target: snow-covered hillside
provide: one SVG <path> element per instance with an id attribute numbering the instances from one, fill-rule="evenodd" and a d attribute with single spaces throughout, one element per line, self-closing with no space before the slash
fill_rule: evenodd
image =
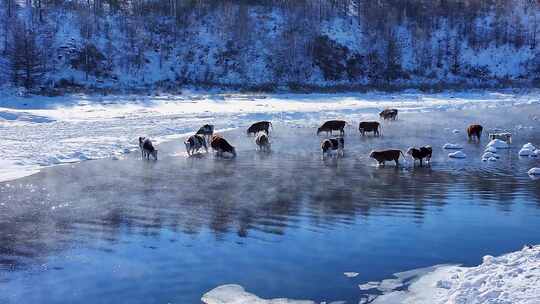
<path id="1" fill-rule="evenodd" d="M 146 89 L 175 91 L 180 87 L 226 87 L 236 89 L 277 89 L 352 88 L 455 85 L 460 86 L 534 84 L 540 74 L 540 60 L 537 41 L 539 6 L 535 1 L 434 1 L 370 1 L 356 0 L 299 2 L 277 1 L 237 2 L 223 1 L 166 1 L 116 2 L 58 1 L 39 7 L 10 0 L 0 10 L 1 19 L 7 21 L 0 24 L 0 59 L 4 69 L 2 75 L 4 87 L 15 88 L 26 86 L 52 93 L 96 88 L 101 90 Z"/>

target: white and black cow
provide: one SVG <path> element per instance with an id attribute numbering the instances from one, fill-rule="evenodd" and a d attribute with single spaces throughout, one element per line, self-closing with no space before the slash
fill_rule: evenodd
<path id="1" fill-rule="evenodd" d="M 184 142 L 188 155 L 192 155 L 197 152 L 201 149 L 204 148 L 207 153 L 209 151 L 208 150 L 205 138 L 204 139 L 203 135 L 196 134 L 191 136 Z"/>
<path id="2" fill-rule="evenodd" d="M 151 155 L 155 160 L 157 160 L 157 158 L 158 150 L 155 149 L 150 139 L 145 137 L 139 137 L 139 145 L 141 152 L 142 159 L 145 159 L 149 160 Z"/>
<path id="3" fill-rule="evenodd" d="M 343 156 L 344 152 L 344 141 L 343 137 L 338 137 L 336 138 L 332 138 L 324 139 L 321 143 L 321 147 L 323 155 L 323 157 L 327 155 L 332 151 L 337 151 L 337 154 Z"/>
<path id="4" fill-rule="evenodd" d="M 258 132 L 255 139 L 255 142 L 258 147 L 260 151 L 269 152 L 271 146 L 268 135 L 263 131 L 259 132 Z"/>

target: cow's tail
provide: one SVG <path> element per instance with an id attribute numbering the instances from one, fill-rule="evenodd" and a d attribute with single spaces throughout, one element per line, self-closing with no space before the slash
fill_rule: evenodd
<path id="1" fill-rule="evenodd" d="M 400 150 L 399 149 L 400 154 L 404 157 L 402 158 L 405 158 L 405 154 Z"/>

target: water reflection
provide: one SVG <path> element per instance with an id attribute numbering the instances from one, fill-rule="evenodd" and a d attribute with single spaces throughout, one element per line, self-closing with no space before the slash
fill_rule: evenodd
<path id="1" fill-rule="evenodd" d="M 539 206 L 540 192 L 538 185 L 526 178 L 515 177 L 514 168 L 499 168 L 500 172 L 476 169 L 456 172 L 439 163 L 429 167 L 378 168 L 364 161 L 361 153 L 336 161 L 336 166 L 326 166 L 315 153 L 302 156 L 274 153 L 270 155 L 250 157 L 248 152 L 242 152 L 237 160 L 193 159 L 175 158 L 156 163 L 141 162 L 135 159 L 118 162 L 106 161 L 89 162 L 75 167 L 59 167 L 19 181 L 4 184 L 0 189 L 3 200 L 0 216 L 0 263 L 3 268 L 16 269 L 72 244 L 101 239 L 113 243 L 119 239 L 121 234 L 138 234 L 157 237 L 162 229 L 195 235 L 207 228 L 219 239 L 230 232 L 247 238 L 252 231 L 281 235 L 302 225 L 300 221 L 307 220 L 311 229 L 327 229 L 335 225 L 346 225 L 355 221 L 358 216 L 367 217 L 379 215 L 398 217 L 410 217 L 420 223 L 432 207 L 441 208 L 454 196 L 459 195 L 469 200 L 490 204 L 509 212 L 516 197 L 529 197 L 531 202 Z"/>
<path id="2" fill-rule="evenodd" d="M 320 138 L 315 137 L 311 128 L 275 123 L 272 154 L 256 153 L 254 143 L 241 130 L 227 133 L 227 138 L 238 147 L 238 158 L 230 160 L 216 160 L 210 154 L 187 158 L 182 156 L 183 144 L 179 141 L 161 146 L 159 150 L 166 151 L 159 162 L 141 162 L 134 155 L 123 161 L 92 161 L 73 166 L 56 167 L 33 176 L 0 185 L 0 275 L 28 269 L 74 248 L 80 248 L 91 252 L 87 259 L 93 260 L 121 255 L 141 254 L 141 248 L 152 251 L 151 258 L 165 261 L 152 277 L 173 281 L 180 276 L 172 270 L 175 262 L 201 272 L 199 283 L 182 278 L 178 285 L 185 284 L 193 300 L 209 288 L 214 269 L 208 261 L 226 252 L 219 244 L 239 254 L 251 255 L 272 260 L 270 269 L 302 269 L 309 278 L 310 263 L 315 257 L 304 251 L 280 247 L 279 242 L 310 248 L 319 252 L 318 256 L 335 256 L 332 266 L 341 262 L 343 251 L 332 248 L 350 248 L 350 255 L 361 253 L 374 266 L 374 277 L 388 266 L 390 273 L 441 262 L 454 262 L 460 248 L 481 247 L 491 238 L 482 238 L 483 224 L 492 214 L 474 207 L 483 206 L 509 216 L 497 218 L 496 224 L 513 226 L 516 221 L 525 233 L 537 235 L 533 221 L 521 223 L 522 218 L 535 219 L 531 211 L 540 208 L 540 187 L 524 173 L 538 162 L 533 159 L 518 159 L 515 149 L 502 154 L 500 162 L 483 164 L 480 160 L 484 145 L 469 144 L 445 128 L 465 124 L 471 119 L 456 114 L 449 119 L 441 119 L 441 114 L 432 113 L 428 118 L 403 115 L 399 122 L 384 124 L 384 136 L 380 138 L 363 138 L 348 129 L 345 158 L 322 160 L 319 149 Z M 430 144 L 435 148 L 431 167 L 413 167 L 410 160 L 397 168 L 393 166 L 377 167 L 367 156 L 371 149 L 396 147 L 405 151 L 408 146 Z M 451 161 L 440 147 L 447 142 L 461 142 L 470 158 L 463 161 Z M 527 141 L 540 142 L 540 133 L 528 130 L 513 137 L 517 148 Z M 447 260 L 427 261 L 423 252 L 442 250 Z M 427 264 L 416 265 L 396 254 L 399 249 Z M 182 248 L 176 261 L 165 248 L 176 242 Z M 325 237 L 326 242 L 317 247 L 313 234 L 306 240 L 298 237 L 306 232 Z M 246 279 L 255 282 L 263 279 L 247 262 L 234 261 L 256 273 Z M 456 247 L 455 252 L 439 248 L 445 242 Z M 272 272 L 270 279 L 277 287 L 280 274 Z M 345 229 L 353 230 L 334 241 L 334 236 Z M 133 290 L 126 290 L 121 297 L 136 297 Z M 151 285 L 146 292 L 153 295 L 160 287 Z M 283 296 L 312 298 L 301 293 L 295 296 L 294 291 Z M 338 283 L 327 286 L 342 295 Z M 84 283 L 89 275 L 88 270 L 78 278 Z M 259 252 L 250 251 L 259 244 L 266 243 Z M 321 263 L 322 273 L 328 272 L 328 264 Z M 365 266 L 361 277 L 370 280 Z M 507 242 L 511 237 L 500 237 L 497 242 Z M 233 257 L 222 262 L 227 269 Z M 354 285 L 351 294 L 357 295 L 358 289 Z M 445 221 L 454 226 L 445 230 Z M 425 226 L 428 232 L 413 228 Z M 233 245 L 246 246 L 235 250 Z M 409 123 L 415 119 L 423 124 Z M 338 273 L 351 270 L 339 268 Z M 97 295 L 102 291 L 89 289 Z M 95 270 L 106 275 L 107 271 Z"/>

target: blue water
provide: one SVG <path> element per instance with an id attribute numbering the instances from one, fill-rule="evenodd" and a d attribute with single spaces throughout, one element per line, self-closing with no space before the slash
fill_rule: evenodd
<path id="1" fill-rule="evenodd" d="M 277 124 L 272 138 L 274 152 L 268 155 L 255 152 L 252 141 L 240 129 L 224 134 L 239 148 L 236 160 L 215 159 L 212 155 L 188 159 L 182 155 L 182 143 L 174 142 L 160 146 L 161 160 L 155 163 L 141 162 L 135 154 L 122 161 L 105 160 L 52 168 L 30 177 L 0 184 L 0 303 L 200 303 L 201 295 L 218 285 L 234 283 L 263 298 L 279 297 L 357 303 L 364 293 L 356 285 L 388 278 L 397 272 L 444 263 L 477 265 L 485 254 L 496 255 L 519 249 L 526 243 L 540 243 L 540 183 L 524 174 L 528 169 L 539 164 L 539 160 L 517 158 L 517 149 L 527 141 L 540 143 L 540 136 L 535 128 L 516 132 L 512 150 L 503 152 L 498 163 L 484 163 L 479 160 L 486 140 L 481 145 L 467 143 L 462 135 L 453 135 L 447 128 L 475 119 L 487 119 L 500 113 L 432 113 L 429 120 L 418 114 L 403 115 L 398 122 L 386 124 L 382 138 L 360 138 L 354 128 L 347 129 L 345 158 L 322 160 L 318 148 L 321 138 L 316 137 L 311 126 Z M 433 164 L 426 168 L 412 167 L 410 160 L 400 168 L 390 165 L 380 169 L 367 156 L 372 148 L 395 147 L 405 150 L 409 144 L 431 144 L 435 149 Z M 447 141 L 464 144 L 469 157 L 463 161 L 449 160 L 441 147 Z M 507 112 L 498 125 L 514 129 L 520 109 Z M 342 272 L 359 272 L 356 278 L 346 278 Z"/>

